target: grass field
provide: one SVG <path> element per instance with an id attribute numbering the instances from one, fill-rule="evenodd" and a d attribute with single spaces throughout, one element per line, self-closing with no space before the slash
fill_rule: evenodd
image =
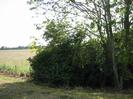
<path id="1" fill-rule="evenodd" d="M 26 82 L 26 80 L 18 78 L 8 77 L 4 75 L 0 75 L 0 99 L 133 99 L 133 91 L 129 91 L 128 94 L 124 93 L 120 93 L 116 91 L 113 91 L 113 93 L 108 91 L 90 90 L 86 90 L 81 88 L 73 89 L 69 90 L 71 89 L 55 88 L 50 88 L 46 86 L 39 86 L 34 84 L 30 82 Z"/>
<path id="2" fill-rule="evenodd" d="M 30 68 L 31 69 L 29 65 L 29 62 L 27 60 L 28 58 L 33 56 L 34 54 L 29 50 L 0 50 L 0 70 L 2 71 L 6 71 L 18 73 L 26 73 L 30 72 Z"/>

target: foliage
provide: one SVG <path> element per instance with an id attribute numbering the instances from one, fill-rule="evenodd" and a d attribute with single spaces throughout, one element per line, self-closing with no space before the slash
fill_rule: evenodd
<path id="1" fill-rule="evenodd" d="M 43 51 L 39 53 L 30 61 L 33 71 L 33 78 L 37 81 L 46 82 L 50 84 L 56 85 L 60 85 L 75 86 L 75 85 L 80 86 L 101 86 L 100 81 L 101 83 L 102 77 L 104 60 L 104 58 L 101 58 L 103 51 L 102 47 L 100 45 L 98 40 L 96 39 L 91 39 L 88 41 L 84 40 L 85 38 L 85 32 L 84 28 L 78 25 L 76 29 L 77 29 L 74 33 L 68 36 L 70 38 L 65 38 L 64 40 L 63 36 L 56 35 L 51 39 L 53 40 L 50 41 L 55 43 L 50 43 Z M 64 29 L 62 29 L 57 25 L 54 25 L 54 28 L 50 28 L 49 30 L 49 25 L 52 26 L 50 25 L 52 24 L 48 24 L 47 28 L 48 28 L 46 33 L 50 32 L 54 34 L 55 31 L 55 35 L 59 27 L 60 32 L 64 32 L 65 35 Z M 56 36 L 61 40 L 61 43 L 57 42 L 56 41 Z M 63 28 L 67 27 L 67 25 L 64 26 L 64 24 L 60 23 L 59 25 L 63 25 L 64 27 Z M 43 34 L 46 35 L 50 35 L 50 33 L 48 34 Z M 49 36 L 50 39 L 53 36 Z M 101 79 L 97 79 L 97 77 L 100 78 L 101 78 Z M 53 23 L 56 24 L 56 23 L 57 22 Z"/>
<path id="2" fill-rule="evenodd" d="M 85 0 L 81 1 L 75 0 L 58 0 L 46 1 L 42 0 L 36 2 L 35 5 L 38 8 L 42 8 L 44 12 L 49 10 L 55 12 L 56 17 L 54 17 L 52 21 L 48 21 L 44 33 L 44 40 L 48 41 L 48 45 L 43 49 L 47 52 L 41 52 L 44 53 L 49 53 L 48 57 L 49 55 L 50 61 L 48 62 L 54 63 L 52 67 L 62 67 L 63 71 L 63 73 L 68 74 L 68 71 L 63 68 L 64 67 L 68 67 L 70 71 L 69 70 L 69 74 L 67 81 L 60 79 L 62 80 L 58 82 L 64 81 L 64 82 L 68 81 L 67 83 L 68 85 L 103 86 L 115 86 L 120 89 L 125 85 L 127 81 L 132 82 L 133 74 L 132 68 L 133 64 L 132 59 L 132 48 L 133 50 L 132 43 L 133 43 L 132 38 L 132 18 L 133 10 L 132 6 L 133 4 L 132 0 L 127 1 L 125 0 Z M 32 67 L 34 67 L 35 56 L 31 62 Z M 77 23 L 77 19 L 81 19 L 78 20 L 79 26 Z M 62 59 L 63 56 L 63 61 L 57 61 Z M 67 55 L 64 53 L 69 52 Z M 43 64 L 41 67 L 46 66 Z M 50 66 L 49 69 L 53 69 Z M 55 76 L 54 80 L 57 78 Z M 61 55 L 61 57 L 57 55 Z M 40 76 L 36 76 L 37 78 Z M 60 76 L 57 77 L 61 78 Z M 68 60 L 69 57 L 69 62 Z"/>

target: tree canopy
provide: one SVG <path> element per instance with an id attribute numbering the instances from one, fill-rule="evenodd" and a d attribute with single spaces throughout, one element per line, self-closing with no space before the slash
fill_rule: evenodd
<path id="1" fill-rule="evenodd" d="M 43 36 L 44 40 L 48 41 L 48 45 L 38 54 L 32 59 L 31 64 L 33 68 L 34 72 L 33 73 L 33 77 L 38 81 L 46 81 L 52 84 L 72 85 L 91 86 L 114 86 L 120 89 L 124 88 L 127 84 L 131 85 L 133 78 L 133 44 L 132 46 L 133 41 L 132 36 L 133 38 L 133 1 L 131 0 L 71 0 L 32 0 L 28 3 L 32 5 L 32 9 L 39 9 L 45 17 L 45 18 L 42 24 L 46 24 L 40 28 L 44 30 L 44 34 Z M 52 14 L 49 18 L 47 13 Z"/>

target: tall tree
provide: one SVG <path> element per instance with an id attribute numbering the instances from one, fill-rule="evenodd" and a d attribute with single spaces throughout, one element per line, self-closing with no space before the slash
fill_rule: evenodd
<path id="1" fill-rule="evenodd" d="M 44 9 L 46 9 L 46 6 L 41 6 L 44 5 L 49 5 L 51 6 L 50 11 L 55 11 L 58 16 L 63 16 L 59 13 L 63 13 L 63 15 L 67 16 L 70 14 L 69 18 L 73 21 L 72 15 L 74 18 L 78 16 L 78 20 L 79 18 L 80 20 L 81 16 L 85 19 L 83 20 L 81 19 L 86 27 L 86 29 L 89 33 L 85 35 L 87 36 L 95 38 L 100 39 L 102 47 L 103 47 L 105 53 L 106 63 L 107 65 L 111 65 L 114 76 L 114 80 L 117 88 L 122 88 L 122 84 L 123 78 L 118 71 L 116 55 L 115 46 L 115 42 L 114 33 L 121 31 L 124 29 L 125 35 L 124 34 L 125 49 L 127 50 L 128 54 L 127 56 L 130 56 L 129 46 L 131 46 L 131 45 L 128 40 L 128 39 L 130 36 L 130 19 L 131 11 L 130 11 L 132 3 L 132 0 L 53 0 L 49 1 L 39 0 L 35 0 L 37 2 L 37 6 L 39 6 Z M 118 12 L 117 14 L 117 8 L 122 7 L 124 6 L 124 17 L 122 17 L 122 20 L 115 18 L 121 16 Z M 122 3 L 121 2 L 124 2 L 124 4 Z M 45 10 L 48 11 L 48 10 L 49 9 Z"/>

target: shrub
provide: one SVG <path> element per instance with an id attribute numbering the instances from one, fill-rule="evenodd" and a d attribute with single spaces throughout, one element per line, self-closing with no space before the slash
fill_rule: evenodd
<path id="1" fill-rule="evenodd" d="M 52 85 L 56 85 L 56 86 L 60 85 L 75 86 L 91 86 L 100 85 L 101 81 L 102 73 L 102 68 L 103 62 L 104 60 L 98 55 L 102 55 L 102 50 L 98 50 L 97 47 L 99 47 L 97 41 L 89 41 L 88 43 L 84 44 L 82 44 L 78 47 L 73 44 L 70 42 L 65 42 L 55 47 L 47 47 L 41 52 L 36 55 L 31 61 L 31 66 L 33 70 L 32 76 L 35 81 L 48 83 L 48 84 Z M 100 79 L 97 79 L 98 78 Z"/>
<path id="2" fill-rule="evenodd" d="M 64 85 L 69 84 L 70 77 L 70 73 L 71 69 L 69 64 L 68 61 L 72 59 L 69 58 L 70 53 L 69 55 L 70 51 L 67 48 L 67 46 L 62 45 L 58 47 L 48 48 L 47 48 L 41 52 L 36 55 L 31 61 L 31 65 L 33 69 L 33 73 L 32 73 L 34 80 L 41 82 L 45 82 L 50 84 L 59 85 Z"/>

